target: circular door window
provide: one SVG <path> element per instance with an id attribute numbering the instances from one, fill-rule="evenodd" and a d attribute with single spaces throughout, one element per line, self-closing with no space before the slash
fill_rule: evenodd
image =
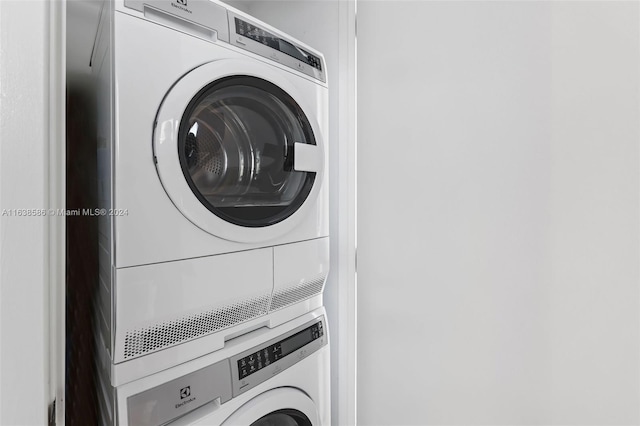
<path id="1" fill-rule="evenodd" d="M 250 425 L 251 426 L 313 426 L 308 417 L 300 411 L 292 409 L 282 409 L 284 410 L 279 410 L 264 416 Z"/>
<path id="2" fill-rule="evenodd" d="M 191 190 L 200 202 L 211 212 L 227 222 L 246 227 L 265 227 L 282 221 L 297 211 L 309 195 L 317 173 L 310 171 L 299 171 L 294 167 L 296 147 L 301 144 L 316 145 L 311 125 L 300 107 L 291 96 L 271 82 L 252 76 L 231 76 L 213 82 L 202 89 L 189 103 L 182 118 L 178 132 L 178 154 L 182 171 Z"/>
<path id="3" fill-rule="evenodd" d="M 307 394 L 297 389 L 289 387 L 284 387 L 269 390 L 251 399 L 236 411 L 221 424 L 225 426 L 316 426 L 326 423 L 330 415 L 325 411 L 324 415 L 325 421 L 321 422 L 317 411 L 317 407 Z M 307 367 L 312 369 L 325 367 L 312 364 Z M 322 392 L 322 398 L 329 398 L 328 394 Z M 208 423 L 220 423 L 212 418 Z"/>

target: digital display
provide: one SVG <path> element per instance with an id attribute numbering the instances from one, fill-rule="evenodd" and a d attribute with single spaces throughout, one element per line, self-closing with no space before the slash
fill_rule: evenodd
<path id="1" fill-rule="evenodd" d="M 302 347 L 313 340 L 311 329 L 309 328 L 298 333 L 292 336 L 281 343 L 281 347 L 282 355 L 285 356 L 290 353 Z"/>
<path id="2" fill-rule="evenodd" d="M 276 36 L 260 28 L 242 20 L 235 18 L 236 29 L 236 33 L 250 39 L 263 44 L 301 61 L 306 63 L 322 72 L 321 62 L 320 58 L 296 46 L 291 43 Z"/>
<path id="3" fill-rule="evenodd" d="M 239 378 L 242 379 L 273 363 L 323 336 L 323 331 L 322 322 L 319 322 L 307 328 L 274 344 L 267 346 L 251 354 L 244 357 L 237 361 Z"/>

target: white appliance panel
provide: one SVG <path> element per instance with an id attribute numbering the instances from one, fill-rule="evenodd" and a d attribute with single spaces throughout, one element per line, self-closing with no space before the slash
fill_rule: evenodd
<path id="1" fill-rule="evenodd" d="M 329 238 L 321 238 L 312 240 L 278 246 L 274 247 L 274 289 L 271 310 L 276 310 L 295 302 L 307 294 L 311 295 L 321 292 L 329 271 Z"/>
<path id="2" fill-rule="evenodd" d="M 170 262 L 131 268 L 118 269 L 116 275 L 116 347 L 114 353 L 114 361 L 119 362 L 142 355 L 212 333 L 267 313 L 271 297 L 273 273 L 272 248 L 265 248 L 175 262 Z"/>

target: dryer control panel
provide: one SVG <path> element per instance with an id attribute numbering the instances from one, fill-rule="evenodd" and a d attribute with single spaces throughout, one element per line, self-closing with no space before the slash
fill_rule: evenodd
<path id="1" fill-rule="evenodd" d="M 236 34 L 243 36 L 256 42 L 260 43 L 306 63 L 317 70 L 322 71 L 321 59 L 303 49 L 296 46 L 290 42 L 272 34 L 269 32 L 248 22 L 236 17 L 234 19 Z"/>
<path id="2" fill-rule="evenodd" d="M 262 27 L 265 25 L 239 15 L 219 4 L 205 0 L 124 0 L 125 7 L 142 12 L 145 18 L 211 42 L 223 41 L 283 65 L 326 83 L 326 72 L 323 58 L 311 52 L 294 41 L 278 35 L 273 32 Z"/>
<path id="3" fill-rule="evenodd" d="M 248 20 L 229 11 L 230 43 L 241 48 L 303 73 L 323 82 L 326 82 L 326 74 L 323 59 L 292 41 L 283 38 L 271 32 Z"/>

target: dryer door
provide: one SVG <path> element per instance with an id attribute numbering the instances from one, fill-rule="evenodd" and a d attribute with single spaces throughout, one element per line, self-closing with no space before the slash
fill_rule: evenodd
<path id="1" fill-rule="evenodd" d="M 312 205 L 318 192 L 324 160 L 322 138 L 314 116 L 298 95 L 290 76 L 268 65 L 252 61 L 222 60 L 203 65 L 184 76 L 171 90 L 159 110 L 154 137 L 154 149 L 158 172 L 163 185 L 176 207 L 197 226 L 214 235 L 241 242 L 254 242 L 272 239 L 292 229 Z M 300 77 L 293 76 L 306 84 L 311 84 Z"/>
<path id="2" fill-rule="evenodd" d="M 237 410 L 221 425 L 224 426 L 319 426 L 320 423 L 315 405 L 311 399 L 303 392 L 294 388 L 284 387 L 265 392 L 252 399 Z"/>

